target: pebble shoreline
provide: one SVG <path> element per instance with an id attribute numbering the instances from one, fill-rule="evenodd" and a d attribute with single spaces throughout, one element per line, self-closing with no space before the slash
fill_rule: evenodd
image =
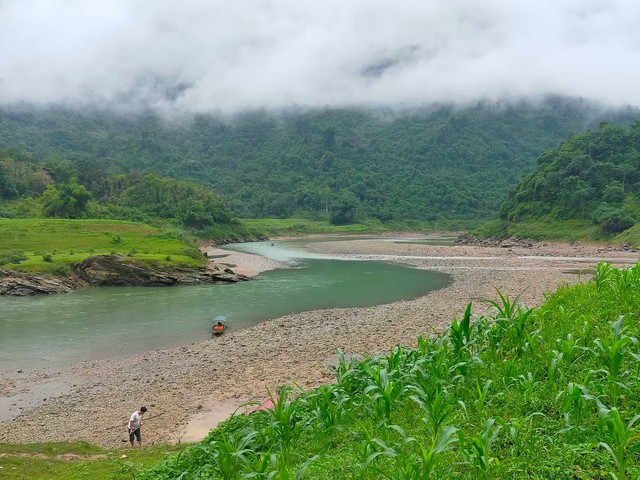
<path id="1" fill-rule="evenodd" d="M 146 444 L 199 440 L 219 421 L 247 402 L 260 401 L 278 386 L 290 382 L 308 390 L 334 380 L 330 366 L 338 349 L 348 354 L 371 354 L 388 351 L 396 345 L 415 346 L 418 337 L 447 328 L 453 317 L 461 318 L 468 303 L 472 301 L 476 314 L 487 309 L 481 299 L 497 299 L 496 288 L 512 297 L 525 290 L 521 300 L 528 306 L 540 305 L 546 293 L 564 284 L 573 284 L 591 279 L 594 265 L 601 259 L 618 266 L 638 262 L 638 253 L 594 245 L 536 244 L 531 247 L 432 246 L 418 243 L 400 243 L 387 238 L 321 242 L 309 238 L 308 248 L 314 252 L 364 259 L 392 261 L 415 267 L 446 272 L 452 276 L 452 283 L 447 287 L 418 298 L 375 307 L 327 309 L 288 315 L 244 330 L 228 332 L 220 338 L 206 340 L 177 348 L 147 352 L 129 357 L 98 361 L 87 361 L 54 371 L 2 371 L 0 378 L 0 408 L 13 413 L 0 422 L 0 441 L 15 443 L 83 440 L 106 447 L 125 446 L 126 421 L 131 412 L 144 403 L 149 408 L 143 429 Z M 263 257 L 215 249 L 216 261 L 249 276 L 283 265 Z"/>

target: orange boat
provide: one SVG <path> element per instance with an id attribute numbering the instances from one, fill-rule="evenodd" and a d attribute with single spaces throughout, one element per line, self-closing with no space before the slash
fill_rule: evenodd
<path id="1" fill-rule="evenodd" d="M 217 316 L 211 321 L 213 322 L 212 329 L 212 336 L 220 336 L 226 329 L 226 317 L 222 316 Z"/>

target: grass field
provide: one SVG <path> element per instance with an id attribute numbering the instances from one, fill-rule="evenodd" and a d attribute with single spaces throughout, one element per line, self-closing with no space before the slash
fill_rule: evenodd
<path id="1" fill-rule="evenodd" d="M 0 219 L 0 257 L 8 255 L 12 252 L 22 252 L 26 258 L 18 263 L 8 262 L 2 267 L 32 272 L 62 273 L 72 265 L 94 255 L 115 254 L 127 255 L 140 261 L 150 261 L 175 265 L 197 266 L 202 265 L 205 259 L 197 249 L 182 242 L 170 234 L 143 224 L 128 222 L 105 220 L 31 219 Z"/>
<path id="2" fill-rule="evenodd" d="M 513 237 L 562 242 L 574 242 L 581 241 L 588 242 L 608 240 L 613 240 L 608 238 L 600 231 L 599 227 L 591 222 L 585 220 L 541 221 L 535 221 L 523 223 L 509 223 L 496 220 L 487 222 L 478 228 L 474 233 L 478 234 L 483 237 Z"/>
<path id="3" fill-rule="evenodd" d="M 83 480 L 112 479 L 116 480 L 133 478 L 133 473 L 142 467 L 153 465 L 170 454 L 180 453 L 187 445 L 168 445 L 137 448 L 125 448 L 114 450 L 105 449 L 83 442 L 75 443 L 52 443 L 21 445 L 0 444 L 0 479 L 22 480 L 27 479 L 65 479 Z"/>
<path id="4" fill-rule="evenodd" d="M 376 234 L 393 231 L 416 232 L 461 230 L 478 227 L 480 221 L 470 221 L 460 220 L 453 222 L 443 220 L 431 222 L 421 221 L 415 221 L 382 223 L 374 220 L 369 220 L 365 222 L 345 225 L 332 225 L 326 220 L 313 220 L 297 218 L 281 219 L 268 218 L 266 219 L 241 219 L 241 223 L 249 230 L 257 232 L 270 237 L 318 234 Z"/>

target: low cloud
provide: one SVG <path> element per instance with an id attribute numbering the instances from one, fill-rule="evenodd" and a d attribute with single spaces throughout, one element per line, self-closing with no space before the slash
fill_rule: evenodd
<path id="1" fill-rule="evenodd" d="M 542 0 L 535 2 L 452 0 L 446 2 L 361 0 L 294 1 L 272 0 L 249 0 L 238 2 L 195 0 L 184 2 L 157 0 L 0 0 L 0 104 L 23 102 L 45 104 L 53 102 L 143 105 L 188 111 L 231 112 L 249 108 L 279 108 L 293 106 L 411 106 L 435 102 L 465 102 L 480 99 L 502 99 L 551 93 L 583 97 L 611 104 L 640 105 L 640 3 L 634 1 Z"/>

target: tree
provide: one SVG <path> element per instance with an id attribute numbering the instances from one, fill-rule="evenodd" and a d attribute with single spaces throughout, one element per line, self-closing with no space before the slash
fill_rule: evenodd
<path id="1" fill-rule="evenodd" d="M 342 225 L 352 223 L 354 222 L 356 216 L 358 203 L 357 197 L 351 192 L 346 190 L 342 190 L 332 207 L 331 214 L 330 223 L 336 225 Z"/>
<path id="2" fill-rule="evenodd" d="M 49 217 L 64 218 L 81 218 L 87 216 L 88 201 L 91 199 L 91 193 L 82 185 L 78 184 L 75 177 L 67 184 L 61 184 L 57 187 L 53 186 L 49 186 L 41 196 L 44 214 Z"/>

